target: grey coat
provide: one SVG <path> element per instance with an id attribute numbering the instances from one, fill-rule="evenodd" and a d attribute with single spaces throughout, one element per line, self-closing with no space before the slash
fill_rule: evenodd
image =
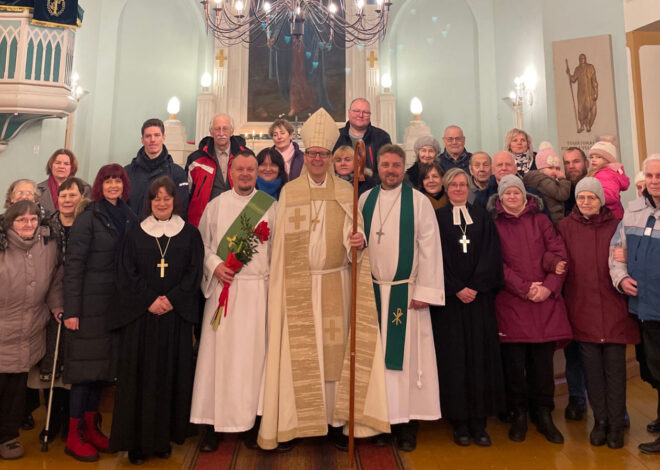
<path id="1" fill-rule="evenodd" d="M 49 320 L 51 311 L 61 309 L 63 305 L 62 290 L 62 271 L 57 262 L 57 247 L 54 240 L 46 241 L 49 231 L 47 227 L 40 226 L 35 237 L 30 240 L 23 240 L 13 229 L 7 232 L 8 244 L 7 250 L 0 253 L 0 373 L 17 373 L 26 372 L 40 360 L 45 353 L 46 326 Z"/>

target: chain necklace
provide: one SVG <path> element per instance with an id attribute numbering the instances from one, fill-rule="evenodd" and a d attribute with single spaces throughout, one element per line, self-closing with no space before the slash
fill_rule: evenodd
<path id="1" fill-rule="evenodd" d="M 168 240 L 164 252 L 162 249 L 159 241 L 157 237 L 154 237 L 157 243 L 159 251 L 161 255 L 161 259 L 159 263 L 155 266 L 160 269 L 160 277 L 163 278 L 165 277 L 165 269 L 169 265 L 166 263 L 164 258 L 170 245 L 171 237 L 168 237 Z"/>
<path id="2" fill-rule="evenodd" d="M 382 219 L 381 204 L 381 197 L 378 197 L 378 208 L 380 227 L 376 234 L 378 237 L 377 243 L 380 244 L 381 238 L 385 233 L 382 230 L 384 224 L 387 220 L 394 207 L 397 201 L 401 196 L 401 192 L 398 197 L 395 199 L 387 213 L 384 220 Z"/>

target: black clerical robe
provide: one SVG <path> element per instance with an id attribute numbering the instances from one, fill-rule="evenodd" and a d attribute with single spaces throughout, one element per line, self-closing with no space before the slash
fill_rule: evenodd
<path id="1" fill-rule="evenodd" d="M 125 238 L 118 261 L 117 273 L 120 310 L 111 320 L 111 327 L 118 330 L 121 340 L 118 378 L 110 443 L 112 450 L 140 450 L 147 454 L 167 451 L 171 441 L 181 445 L 187 436 L 194 374 L 193 345 L 193 325 L 200 320 L 198 292 L 202 276 L 204 247 L 199 233 L 193 225 L 185 224 L 179 233 L 172 237 L 164 257 L 166 265 L 163 278 L 160 267 L 161 255 L 155 237 L 149 235 L 138 225 Z M 174 309 L 162 315 L 153 314 L 147 310 L 157 297 L 163 295 L 168 298 Z M 163 250 L 167 247 L 168 237 L 164 235 L 158 239 Z"/>
<path id="2" fill-rule="evenodd" d="M 461 228 L 453 223 L 453 206 L 449 204 L 436 211 L 442 242 L 446 298 L 446 304 L 442 307 L 431 306 L 432 321 L 437 358 L 442 416 L 451 420 L 462 421 L 472 418 L 483 418 L 498 413 L 504 406 L 504 382 L 499 347 L 498 329 L 494 306 L 495 293 L 503 280 L 503 268 L 497 231 L 488 213 L 479 206 L 466 205 L 473 222 L 466 226 L 465 221 L 461 216 L 461 223 L 470 242 L 467 246 L 467 253 L 463 253 L 463 245 L 459 241 L 463 235 Z M 465 305 L 455 294 L 466 287 L 479 291 L 474 301 Z"/>

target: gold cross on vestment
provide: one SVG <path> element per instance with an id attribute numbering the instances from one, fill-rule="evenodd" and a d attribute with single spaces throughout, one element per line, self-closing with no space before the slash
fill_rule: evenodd
<path id="1" fill-rule="evenodd" d="M 379 58 L 375 57 L 374 51 L 372 50 L 366 60 L 370 63 L 370 68 L 374 68 L 376 60 L 377 62 Z"/>
<path id="2" fill-rule="evenodd" d="M 224 62 L 229 58 L 224 56 L 224 49 L 220 49 L 218 54 L 215 58 L 218 62 L 219 63 L 219 67 L 221 68 L 224 66 Z"/>
<path id="3" fill-rule="evenodd" d="M 164 262 L 166 261 L 162 257 L 160 263 L 155 266 L 158 268 L 160 268 L 160 277 L 163 278 L 164 278 L 165 274 L 165 268 L 168 267 L 168 264 Z"/>
<path id="4" fill-rule="evenodd" d="M 333 342 L 335 341 L 335 334 L 341 332 L 341 328 L 337 327 L 334 319 L 331 319 L 327 321 L 328 326 L 324 328 L 324 333 L 327 333 L 329 337 L 329 340 Z"/>
<path id="5" fill-rule="evenodd" d="M 306 216 L 302 214 L 301 213 L 300 208 L 296 208 L 293 216 L 289 217 L 289 222 L 293 223 L 295 226 L 295 230 L 299 230 L 301 222 L 305 221 L 306 220 Z"/>
<path id="6" fill-rule="evenodd" d="M 396 312 L 393 312 L 394 320 L 393 318 L 392 323 L 398 326 L 398 325 L 402 324 L 402 322 L 401 318 L 403 314 L 401 308 L 398 308 Z"/>

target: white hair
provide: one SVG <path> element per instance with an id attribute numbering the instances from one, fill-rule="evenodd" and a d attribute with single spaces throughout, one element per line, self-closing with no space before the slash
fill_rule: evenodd
<path id="1" fill-rule="evenodd" d="M 221 117 L 225 117 L 229 119 L 230 121 L 231 127 L 233 131 L 235 128 L 234 122 L 233 118 L 229 115 L 224 113 L 221 113 L 214 115 L 210 122 L 209 127 L 211 129 L 216 118 Z"/>
<path id="2" fill-rule="evenodd" d="M 643 162 L 642 165 L 642 171 L 646 174 L 646 170 L 647 162 L 652 161 L 660 161 L 660 154 L 658 153 L 657 153 L 649 155 Z"/>

